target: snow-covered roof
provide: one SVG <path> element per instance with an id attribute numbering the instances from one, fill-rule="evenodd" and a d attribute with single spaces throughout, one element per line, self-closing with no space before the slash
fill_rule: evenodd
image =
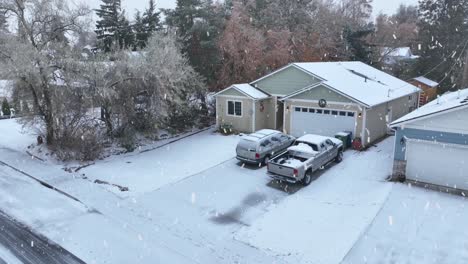
<path id="1" fill-rule="evenodd" d="M 426 85 L 431 87 L 435 87 L 439 85 L 440 84 L 427 78 L 422 76 L 412 79 L 415 80 Z"/>
<path id="2" fill-rule="evenodd" d="M 325 80 L 321 83 L 328 86 L 333 90 L 355 101 L 357 101 L 369 107 L 377 105 L 420 91 L 419 88 L 364 63 L 360 62 L 318 62 L 314 63 L 294 63 L 293 65 L 302 69 Z M 294 95 L 305 91 L 314 87 L 309 87 L 293 94 Z"/>
<path id="3" fill-rule="evenodd" d="M 233 89 L 232 88 L 237 90 L 243 94 L 251 98 L 256 100 L 261 99 L 265 99 L 270 97 L 269 95 L 252 86 L 249 84 L 243 83 L 245 84 L 235 84 L 221 91 L 216 94 L 217 95 L 229 89 Z"/>
<path id="4" fill-rule="evenodd" d="M 410 47 L 400 47 L 396 48 L 386 47 L 382 49 L 382 56 L 397 57 L 409 57 L 413 56 L 412 52 Z"/>
<path id="5" fill-rule="evenodd" d="M 271 135 L 279 133 L 279 131 L 268 129 L 263 129 L 254 133 L 244 136 L 243 135 L 243 139 L 250 140 L 248 141 L 253 141 L 257 142 L 266 137 Z"/>
<path id="6" fill-rule="evenodd" d="M 14 82 L 11 80 L 0 80 L 0 98 L 4 98 L 11 99 L 12 97 L 13 92 L 13 88 Z"/>
<path id="7" fill-rule="evenodd" d="M 439 113 L 448 111 L 459 108 L 463 108 L 468 107 L 468 88 L 459 91 L 447 93 L 443 95 L 439 98 L 406 115 L 399 119 L 393 122 L 391 125 L 393 127 L 399 126 L 399 125 L 430 116 Z"/>

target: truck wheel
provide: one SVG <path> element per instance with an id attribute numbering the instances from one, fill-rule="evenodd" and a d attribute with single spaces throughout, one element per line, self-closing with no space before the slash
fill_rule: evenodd
<path id="1" fill-rule="evenodd" d="M 336 163 L 340 163 L 343 159 L 343 151 L 339 150 L 341 151 L 338 151 L 338 153 L 335 159 Z"/>
<path id="2" fill-rule="evenodd" d="M 262 163 L 262 164 L 266 166 L 268 163 L 270 159 L 270 157 L 268 154 L 264 159 Z"/>
<path id="3" fill-rule="evenodd" d="M 304 186 L 308 186 L 311 183 L 312 179 L 312 172 L 313 171 L 309 170 L 305 173 L 303 180 L 302 178 L 302 183 Z"/>

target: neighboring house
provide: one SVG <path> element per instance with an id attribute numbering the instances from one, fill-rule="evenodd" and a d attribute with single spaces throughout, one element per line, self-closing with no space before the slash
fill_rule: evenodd
<path id="1" fill-rule="evenodd" d="M 251 132 L 266 128 L 280 130 L 297 137 L 310 133 L 333 137 L 339 131 L 349 131 L 353 133 L 353 138 L 365 139 L 361 143 L 366 146 L 385 136 L 388 131 L 388 124 L 414 110 L 418 107 L 419 88 L 396 78 L 361 62 L 319 62 L 317 63 L 296 63 L 290 64 L 264 77 L 249 84 L 236 84 L 216 94 L 217 125 L 230 124 L 235 129 L 241 132 Z"/>
<path id="2" fill-rule="evenodd" d="M 419 58 L 419 56 L 413 54 L 413 53 L 410 47 L 402 47 L 394 48 L 386 47 L 382 49 L 381 55 L 383 59 L 384 64 L 389 65 L 394 65 L 400 63 L 400 62 L 411 61 Z"/>
<path id="3" fill-rule="evenodd" d="M 413 79 L 409 81 L 409 82 L 415 86 L 419 87 L 422 91 L 421 92 L 420 98 L 419 105 L 422 106 L 431 101 L 435 99 L 437 96 L 438 83 L 429 79 L 425 77 L 421 76 Z"/>
<path id="4" fill-rule="evenodd" d="M 413 112 L 390 124 L 396 131 L 393 175 L 395 179 L 404 177 L 409 180 L 443 186 L 458 189 L 468 190 L 468 89 L 455 92 L 448 93 Z"/>

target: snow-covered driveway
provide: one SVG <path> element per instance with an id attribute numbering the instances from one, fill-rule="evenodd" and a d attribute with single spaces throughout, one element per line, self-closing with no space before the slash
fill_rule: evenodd
<path id="1" fill-rule="evenodd" d="M 391 173 L 391 153 L 393 138 L 389 138 L 375 147 L 361 153 L 350 151 L 345 152 L 345 157 L 342 163 L 334 165 L 322 173 L 319 178 L 311 183 L 311 185 L 290 196 L 279 204 L 272 205 L 264 216 L 254 222 L 252 226 L 244 228 L 237 234 L 236 238 L 273 255 L 280 256 L 291 263 L 337 263 L 341 262 L 353 245 L 361 236 L 377 214 L 384 203 L 392 187 L 392 183 L 385 182 L 385 177 Z"/>
<path id="2" fill-rule="evenodd" d="M 377 217 L 361 240 L 353 247 L 343 264 L 374 263 L 388 264 L 395 263 L 410 263 L 433 264 L 445 263 L 456 264 L 468 264 L 468 228 L 466 227 L 468 219 L 468 202 L 466 198 L 449 194 L 437 192 L 403 184 L 397 184 L 393 189 L 386 203 Z"/>

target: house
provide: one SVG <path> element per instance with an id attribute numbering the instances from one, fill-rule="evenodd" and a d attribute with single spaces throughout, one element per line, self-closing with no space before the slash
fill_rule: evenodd
<path id="1" fill-rule="evenodd" d="M 384 64 L 389 65 L 393 65 L 402 62 L 414 60 L 419 58 L 419 56 L 413 54 L 413 53 L 410 47 L 402 47 L 394 48 L 386 47 L 382 49 L 381 55 L 383 59 Z"/>
<path id="2" fill-rule="evenodd" d="M 408 81 L 415 86 L 419 87 L 422 91 L 421 92 L 420 98 L 419 105 L 422 106 L 431 101 L 435 99 L 437 96 L 438 83 L 427 78 L 423 76 L 421 76 Z"/>
<path id="3" fill-rule="evenodd" d="M 390 126 L 396 129 L 393 175 L 395 179 L 402 178 L 413 181 L 460 189 L 468 190 L 468 89 L 446 94 L 415 111 L 393 122 Z"/>
<path id="4" fill-rule="evenodd" d="M 251 132 L 266 128 L 280 130 L 297 137 L 310 133 L 333 137 L 338 131 L 352 131 L 353 137 L 361 141 L 364 147 L 385 136 L 388 131 L 388 124 L 412 111 L 418 107 L 419 88 L 396 78 L 361 62 L 318 62 L 316 63 L 292 63 L 249 84 L 236 84 L 229 87 L 216 94 L 217 125 L 230 124 L 235 129 L 241 132 Z"/>

